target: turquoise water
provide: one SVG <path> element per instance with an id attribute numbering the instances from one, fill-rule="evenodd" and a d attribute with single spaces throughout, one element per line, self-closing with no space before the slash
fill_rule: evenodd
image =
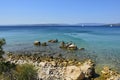
<path id="1" fill-rule="evenodd" d="M 19 50 L 33 48 L 33 43 L 35 40 L 39 40 L 39 41 L 43 42 L 47 41 L 51 39 L 57 39 L 60 41 L 64 41 L 68 42 L 72 41 L 73 42 L 80 48 L 84 47 L 86 49 L 84 53 L 80 52 L 75 52 L 76 56 L 77 54 L 78 58 L 80 58 L 84 57 L 89 56 L 95 60 L 98 65 L 103 65 L 101 66 L 107 65 L 120 71 L 120 27 L 107 27 L 103 26 L 95 27 L 87 27 L 69 26 L 53 26 L 55 27 L 50 26 L 46 26 L 42 27 L 38 26 L 7 26 L 2 27 L 1 25 L 0 30 L 0 38 L 5 38 L 7 43 L 4 47 L 5 50 L 8 51 L 15 50 Z M 63 52 L 64 54 L 62 55 L 67 55 Z M 59 49 L 55 49 L 58 50 L 59 53 Z"/>

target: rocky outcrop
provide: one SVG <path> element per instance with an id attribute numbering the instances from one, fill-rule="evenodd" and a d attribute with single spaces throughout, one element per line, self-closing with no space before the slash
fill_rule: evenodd
<path id="1" fill-rule="evenodd" d="M 41 45 L 40 41 L 34 41 L 34 45 L 38 45 L 37 46 Z"/>
<path id="2" fill-rule="evenodd" d="M 66 43 L 63 41 L 61 42 L 59 47 L 63 49 L 70 50 L 77 50 L 78 48 L 76 45 L 70 42 Z M 40 41 L 36 41 L 35 40 L 34 45 L 41 46 L 39 45 L 46 46 L 47 46 L 47 43 L 46 42 L 40 43 Z M 50 40 L 47 42 L 56 43 L 59 41 L 57 39 L 55 40 Z M 79 50 L 86 50 L 84 48 L 80 48 Z"/>
<path id="3" fill-rule="evenodd" d="M 102 75 L 105 80 L 120 80 L 120 74 L 117 72 L 112 70 L 108 67 L 104 67 L 102 71 L 101 70 Z"/>
<path id="4" fill-rule="evenodd" d="M 66 43 L 63 41 L 61 42 L 59 47 L 64 49 L 73 50 L 77 50 L 78 49 L 76 45 L 72 43 Z"/>
<path id="5" fill-rule="evenodd" d="M 94 63 L 90 60 L 88 60 L 82 63 L 78 61 L 70 60 L 58 59 L 50 58 L 36 57 L 38 56 L 34 57 L 29 55 L 30 56 L 24 56 L 20 55 L 19 57 L 15 55 L 10 55 L 7 60 L 8 61 L 12 62 L 10 63 L 20 64 L 18 65 L 23 64 L 30 64 L 34 65 L 37 70 L 38 76 L 39 79 L 46 80 L 83 80 L 89 78 L 91 78 L 94 74 Z"/>
<path id="6" fill-rule="evenodd" d="M 85 75 L 86 78 L 90 78 L 94 77 L 95 73 L 95 69 L 94 66 L 95 66 L 93 62 L 90 60 L 85 61 L 81 66 L 80 65 L 81 70 Z"/>
<path id="7" fill-rule="evenodd" d="M 81 71 L 80 67 L 74 66 L 67 66 L 64 74 L 66 80 L 81 80 L 85 79 L 85 74 Z"/>
<path id="8" fill-rule="evenodd" d="M 59 47 L 62 48 L 67 48 L 65 42 L 63 41 L 61 42 Z"/>

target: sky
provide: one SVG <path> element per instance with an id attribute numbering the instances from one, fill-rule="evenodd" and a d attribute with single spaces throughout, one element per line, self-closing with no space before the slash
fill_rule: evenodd
<path id="1" fill-rule="evenodd" d="M 0 25 L 18 24 L 47 24 L 51 23 L 66 24 L 70 24 L 87 23 L 120 23 L 120 0 L 0 0 Z"/>

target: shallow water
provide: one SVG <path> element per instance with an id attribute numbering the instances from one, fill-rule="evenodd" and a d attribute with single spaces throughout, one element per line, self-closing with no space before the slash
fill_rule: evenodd
<path id="1" fill-rule="evenodd" d="M 83 52 L 79 51 L 75 52 L 69 52 L 62 50 L 55 46 L 59 46 L 59 44 L 50 44 L 52 45 L 46 48 L 40 48 L 40 49 L 44 51 L 47 50 L 49 53 L 51 49 L 53 52 L 50 53 L 56 53 L 60 52 L 67 57 L 73 57 L 73 56 L 80 59 L 91 58 L 95 60 L 98 65 L 103 65 L 101 66 L 107 65 L 118 70 L 120 72 L 120 34 L 120 27 L 107 27 L 103 26 L 97 27 L 87 27 L 69 26 L 53 26 L 55 27 L 50 26 L 46 26 L 42 27 L 38 26 L 10 26 L 2 27 L 1 25 L 0 30 L 0 38 L 5 38 L 7 43 L 4 47 L 5 50 L 8 51 L 23 51 L 21 50 L 28 51 L 34 49 L 36 49 L 37 48 L 33 46 L 33 42 L 36 40 L 43 42 L 47 41 L 51 39 L 57 39 L 60 41 L 64 41 L 69 42 L 71 41 L 81 48 L 84 47 L 86 50 Z M 39 48 L 37 49 L 39 50 Z"/>

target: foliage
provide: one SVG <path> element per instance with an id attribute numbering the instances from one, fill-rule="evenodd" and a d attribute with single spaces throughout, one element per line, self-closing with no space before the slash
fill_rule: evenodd
<path id="1" fill-rule="evenodd" d="M 4 71 L 4 74 L 6 72 L 10 72 L 11 70 L 11 69 L 15 68 L 15 64 L 8 62 L 0 62 L 0 73 L 1 75 Z"/>
<path id="2" fill-rule="evenodd" d="M 3 49 L 3 45 L 7 43 L 6 42 L 5 39 L 0 39 L 0 80 L 37 80 L 37 73 L 35 69 L 34 70 L 34 66 L 27 64 L 20 65 L 16 65 L 12 63 L 8 62 L 10 61 L 6 62 L 5 62 L 2 56 L 4 53 Z"/>
<path id="3" fill-rule="evenodd" d="M 0 39 L 0 58 L 2 58 L 2 56 L 4 53 L 2 46 L 5 44 L 6 44 L 6 43 L 5 39 Z"/>
<path id="4" fill-rule="evenodd" d="M 34 66 L 28 64 L 24 64 L 22 65 L 18 65 L 16 68 L 16 73 L 15 71 L 16 76 L 16 80 L 37 80 L 37 74 L 35 68 L 34 70 Z"/>
<path id="5" fill-rule="evenodd" d="M 1 75 L 0 73 L 0 79 L 5 80 L 37 80 L 37 74 L 35 68 L 34 70 L 34 66 L 27 64 L 19 65 L 15 65 L 8 62 L 4 63 L 6 62 L 0 62 L 0 71 Z"/>
<path id="6" fill-rule="evenodd" d="M 12 72 L 15 68 L 16 65 L 12 63 L 8 62 L 5 62 L 1 61 L 0 64 L 0 79 L 3 80 L 14 80 Z"/>
<path id="7" fill-rule="evenodd" d="M 6 43 L 5 39 L 0 39 L 0 46 L 4 45 Z"/>

